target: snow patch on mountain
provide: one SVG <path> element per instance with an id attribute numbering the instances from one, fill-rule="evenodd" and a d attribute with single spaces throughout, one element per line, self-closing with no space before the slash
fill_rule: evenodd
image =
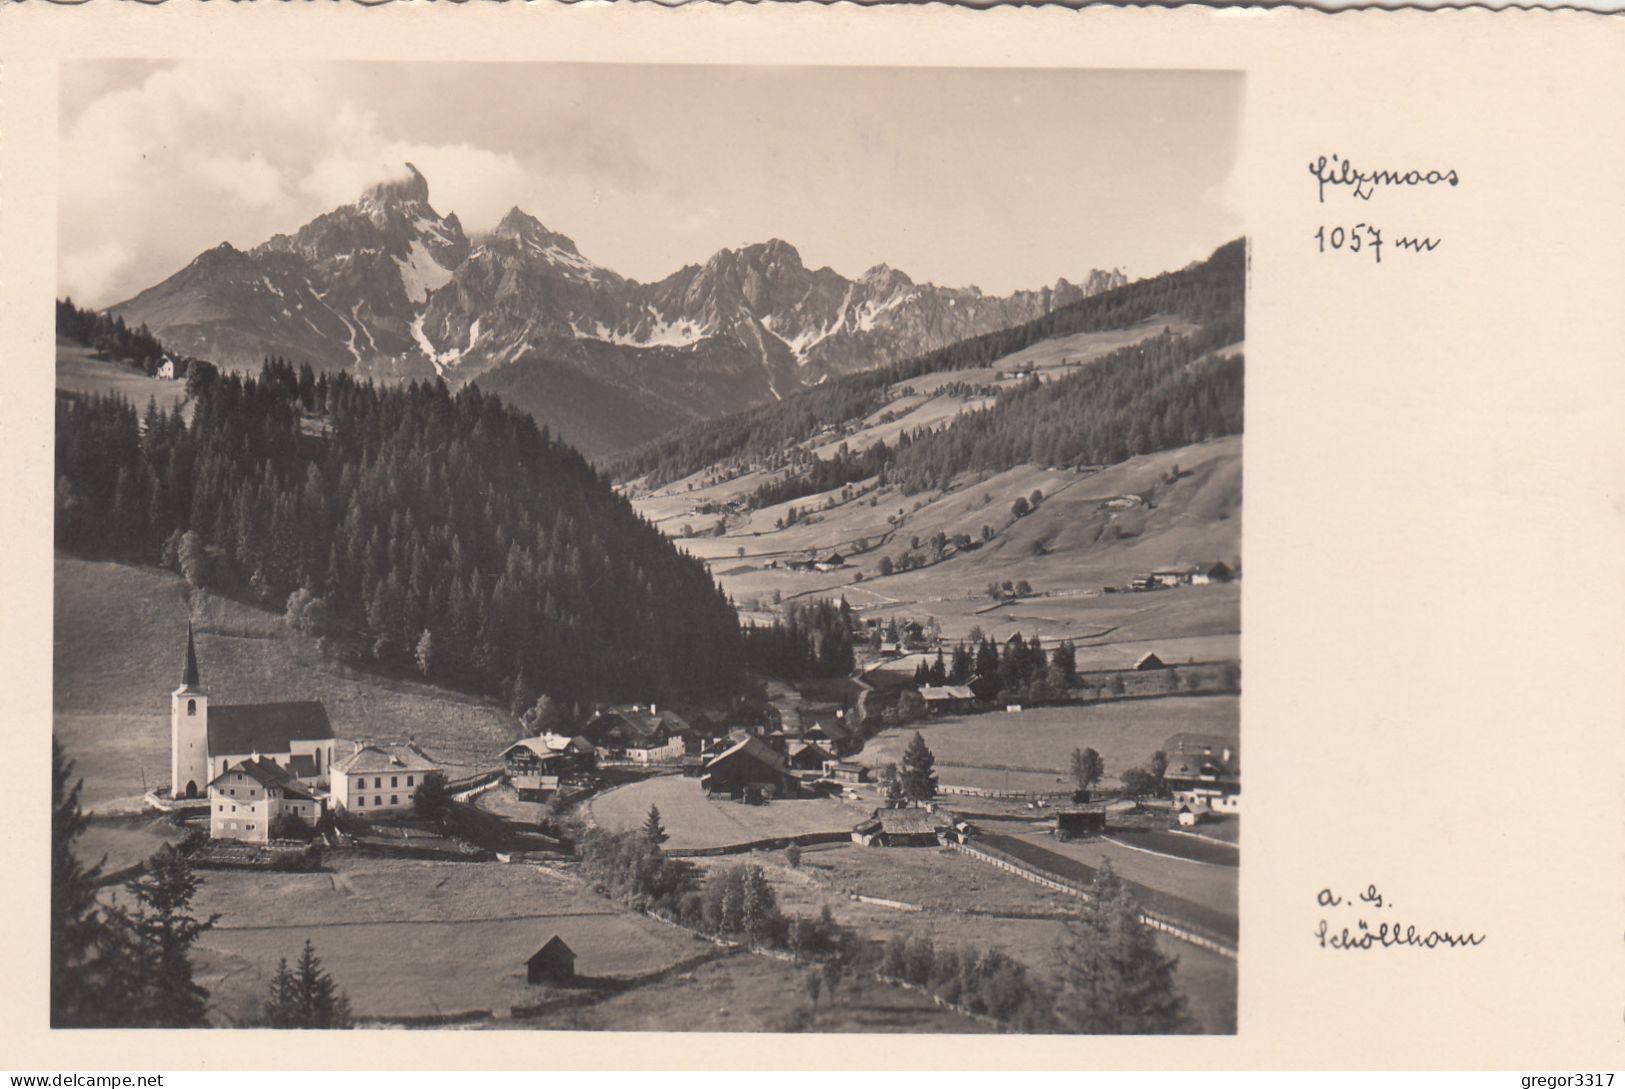
<path id="1" fill-rule="evenodd" d="M 431 292 L 445 286 L 453 277 L 454 273 L 440 265 L 420 239 L 412 238 L 407 259 L 393 258 L 399 269 L 403 288 L 409 300 L 415 304 L 423 304 Z"/>

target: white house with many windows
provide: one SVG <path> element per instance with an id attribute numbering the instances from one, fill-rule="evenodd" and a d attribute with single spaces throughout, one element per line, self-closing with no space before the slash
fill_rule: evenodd
<path id="1" fill-rule="evenodd" d="M 409 742 L 404 746 L 362 745 L 332 765 L 330 780 L 331 797 L 336 807 L 362 814 L 394 815 L 411 809 L 415 790 L 429 773 L 445 770 L 414 743 Z"/>
<path id="2" fill-rule="evenodd" d="M 322 803 L 317 793 L 305 788 L 283 768 L 267 758 L 256 755 L 233 765 L 208 783 L 210 838 L 264 842 L 269 839 L 272 824 L 281 816 L 293 816 L 313 827 L 322 814 Z"/>

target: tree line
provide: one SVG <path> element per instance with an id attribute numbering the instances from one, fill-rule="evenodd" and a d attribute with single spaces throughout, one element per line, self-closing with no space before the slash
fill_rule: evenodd
<path id="1" fill-rule="evenodd" d="M 59 394 L 56 413 L 56 533 L 59 546 L 79 554 L 174 567 L 195 586 L 244 595 L 288 612 L 289 620 L 351 657 L 506 699 L 518 713 L 546 692 L 567 700 L 709 698 L 728 695 L 742 678 L 743 654 L 735 610 L 700 561 L 680 553 L 573 449 L 551 438 L 531 417 L 470 386 L 454 394 L 440 381 L 389 388 L 272 359 L 256 377 L 220 374 L 193 391 L 189 422 L 178 406 L 167 414 L 151 402 L 142 414 L 121 397 Z"/>
<path id="2" fill-rule="evenodd" d="M 850 607 L 843 596 L 837 604 L 825 599 L 808 602 L 792 602 L 785 609 L 783 618 L 770 625 L 743 625 L 741 635 L 747 665 L 752 671 L 791 680 L 845 676 L 854 670 L 855 661 Z"/>

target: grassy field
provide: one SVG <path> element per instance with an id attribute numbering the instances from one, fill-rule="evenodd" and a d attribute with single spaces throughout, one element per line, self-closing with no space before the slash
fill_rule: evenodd
<path id="1" fill-rule="evenodd" d="M 572 1030 L 751 1032 L 850 1032 L 883 1033 L 908 1032 L 977 1033 L 993 1031 L 987 1024 L 939 1007 L 924 995 L 870 979 L 846 978 L 833 998 L 822 996 L 815 1007 L 807 997 L 805 980 L 809 969 L 760 955 L 738 954 L 717 959 L 584 1006 L 547 1013 L 535 1020 L 515 1022 L 512 1027 Z"/>
<path id="2" fill-rule="evenodd" d="M 404 740 L 411 735 L 455 775 L 490 766 L 516 730 L 506 714 L 488 702 L 427 685 L 363 674 L 323 656 L 313 641 L 288 631 L 278 613 L 190 589 L 180 577 L 160 569 L 89 561 L 59 554 L 55 566 L 53 726 L 86 781 L 82 803 L 92 809 L 139 795 L 146 786 L 167 785 L 169 772 L 169 694 L 180 681 L 190 597 L 203 683 L 213 701 L 222 704 L 316 698 L 323 702 L 338 737 L 347 740 Z"/>
<path id="3" fill-rule="evenodd" d="M 1041 978 L 1056 982 L 1061 967 L 1058 952 L 1063 934 L 1061 919 L 1020 916 L 1072 908 L 1077 903 L 1012 874 L 961 855 L 934 849 L 873 849 L 840 846 L 811 848 L 804 853 L 800 870 L 792 870 L 777 851 L 730 858 L 698 860 L 702 867 L 722 866 L 747 860 L 763 866 L 784 911 L 812 915 L 827 905 L 837 920 L 874 939 L 927 937 L 939 947 L 973 951 L 995 948 L 1019 960 Z M 1158 933 L 1158 948 L 1179 958 L 1176 977 L 1207 1032 L 1235 1031 L 1236 962 Z M 906 911 L 858 901 L 830 883 L 849 882 L 861 894 L 916 904 L 929 900 L 926 911 Z M 952 891 L 957 885 L 972 891 L 956 906 Z M 991 916 L 972 912 L 991 909 L 1012 914 Z M 895 877 L 886 881 L 887 866 L 895 867 Z"/>
<path id="4" fill-rule="evenodd" d="M 74 845 L 74 854 L 87 866 L 103 861 L 103 874 L 111 874 L 144 861 L 165 844 L 179 842 L 184 832 L 165 817 L 141 817 L 136 818 L 92 819 Z"/>
<path id="5" fill-rule="evenodd" d="M 56 384 L 58 389 L 77 393 L 115 393 L 123 396 L 143 413 L 150 399 L 156 399 L 160 408 L 166 412 L 185 400 L 186 382 L 152 378 L 131 364 L 96 358 L 94 352 L 84 345 L 59 337 L 56 343 Z"/>
<path id="6" fill-rule="evenodd" d="M 1119 842 L 1096 838 L 1066 842 L 1046 833 L 1033 831 L 1019 836 L 1038 846 L 1096 868 L 1108 863 L 1124 878 L 1148 888 L 1187 900 L 1234 918 L 1238 915 L 1238 868 L 1166 857 L 1136 850 Z M 1132 838 L 1124 837 L 1125 842 L 1135 842 Z"/>
<path id="7" fill-rule="evenodd" d="M 525 959 L 556 933 L 577 953 L 577 975 L 597 979 L 626 978 L 660 970 L 703 952 L 708 947 L 688 933 L 620 909 L 569 877 L 526 866 L 386 860 L 340 861 L 332 873 L 283 874 L 207 871 L 193 905 L 200 914 L 221 913 L 217 927 L 198 940 L 199 980 L 215 993 L 214 1006 L 226 1017 L 243 1017 L 261 997 L 280 957 L 295 959 L 308 937 L 360 1016 L 381 1018 L 421 1016 L 479 1010 L 498 1012 L 536 1000 L 535 990 L 525 983 Z"/>
<path id="8" fill-rule="evenodd" d="M 872 806 L 855 805 L 835 798 L 777 800 L 765 805 L 753 806 L 731 801 L 706 799 L 697 779 L 675 776 L 661 776 L 619 787 L 590 799 L 585 808 L 592 822 L 615 831 L 641 827 L 652 804 L 658 807 L 669 836 L 667 848 L 700 848 L 751 842 L 762 839 L 816 832 L 845 831 L 870 814 Z"/>
<path id="9" fill-rule="evenodd" d="M 1202 696 L 1129 701 L 1072 707 L 1046 707 L 1010 714 L 1001 712 L 937 719 L 886 731 L 870 741 L 857 759 L 871 766 L 900 761 L 904 748 L 918 729 L 937 761 L 940 783 L 1002 790 L 1008 773 L 1013 789 L 1065 789 L 1053 781 L 1065 778 L 1073 748 L 1093 747 L 1104 759 L 1107 783 L 1113 783 L 1124 770 L 1145 765 L 1171 734 L 1196 731 L 1237 737 L 1239 730 L 1239 699 L 1233 696 Z M 1054 775 L 1035 775 L 997 770 L 998 765 L 1022 768 L 1054 768 Z M 943 761 L 977 767 L 944 767 Z"/>

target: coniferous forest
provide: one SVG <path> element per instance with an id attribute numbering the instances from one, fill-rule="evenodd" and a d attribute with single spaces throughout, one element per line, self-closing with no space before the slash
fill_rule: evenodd
<path id="1" fill-rule="evenodd" d="M 736 614 L 701 562 L 683 555 L 638 515 L 576 451 L 554 440 L 529 417 L 470 387 L 453 394 L 440 382 L 385 388 L 271 359 L 256 378 L 216 375 L 193 390 L 191 420 L 149 404 L 143 414 L 122 398 L 58 394 L 56 424 L 56 529 L 58 545 L 77 554 L 171 566 L 195 585 L 257 599 L 350 656 L 528 706 L 543 692 L 567 700 L 711 698 L 729 695 L 742 677 L 743 653 Z"/>

